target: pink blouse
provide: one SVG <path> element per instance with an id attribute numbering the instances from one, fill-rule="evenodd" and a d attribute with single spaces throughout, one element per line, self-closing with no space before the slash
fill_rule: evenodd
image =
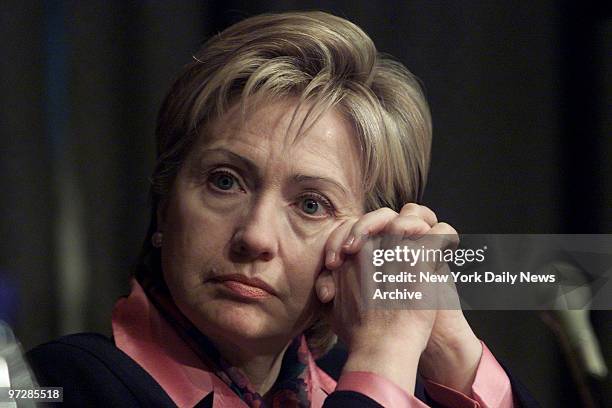
<path id="1" fill-rule="evenodd" d="M 149 373 L 179 407 L 192 407 L 211 392 L 214 392 L 213 406 L 223 408 L 243 407 L 247 406 L 226 384 L 207 368 L 153 306 L 136 280 L 132 280 L 132 289 L 128 298 L 121 298 L 114 307 L 112 318 L 112 327 L 115 344 Z M 428 406 L 386 378 L 367 372 L 348 372 L 341 375 L 337 384 L 333 379 L 317 366 L 313 358 L 309 355 L 308 364 L 312 407 L 321 407 L 326 397 L 335 390 L 350 390 L 366 395 L 385 407 L 426 407 Z M 427 379 L 424 386 L 431 397 L 444 406 L 456 408 L 513 408 L 512 391 L 508 377 L 483 342 L 483 352 L 472 388 L 472 395 L 468 396 Z"/>

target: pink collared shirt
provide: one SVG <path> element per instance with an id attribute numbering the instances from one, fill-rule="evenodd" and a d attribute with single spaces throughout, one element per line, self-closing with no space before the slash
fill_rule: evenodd
<path id="1" fill-rule="evenodd" d="M 141 286 L 132 279 L 132 290 L 129 296 L 118 301 L 113 310 L 112 327 L 115 344 L 149 373 L 179 407 L 192 407 L 213 391 L 213 406 L 223 408 L 246 407 L 245 403 L 220 379 L 205 366 L 197 356 L 166 321 L 149 301 Z M 312 407 L 321 407 L 326 397 L 335 390 L 347 390 L 362 393 L 385 407 L 426 407 L 428 406 L 386 378 L 367 372 L 344 372 L 337 383 L 316 365 L 313 358 L 309 355 L 308 364 Z M 472 397 L 468 396 L 439 384 L 426 380 L 425 386 L 429 395 L 444 406 L 456 408 L 472 407 L 513 408 L 512 393 L 508 377 L 483 342 L 483 352 L 472 388 Z"/>

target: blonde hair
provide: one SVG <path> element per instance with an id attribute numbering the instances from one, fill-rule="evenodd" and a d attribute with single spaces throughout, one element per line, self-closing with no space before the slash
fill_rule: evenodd
<path id="1" fill-rule="evenodd" d="M 151 225 L 141 259 L 156 250 L 149 245 L 151 234 L 156 231 L 156 208 L 160 201 L 168 196 L 177 173 L 204 126 L 222 115 L 235 103 L 241 103 L 245 112 L 246 100 L 262 102 L 283 97 L 299 97 L 300 105 L 308 104 L 310 124 L 325 111 L 334 108 L 343 113 L 353 126 L 361 158 L 366 212 L 381 207 L 389 207 L 398 211 L 404 203 L 421 201 L 429 166 L 432 128 L 429 109 L 418 81 L 402 64 L 377 51 L 371 39 L 356 25 L 342 18 L 322 12 L 290 12 L 254 16 L 238 23 L 209 39 L 194 56 L 167 94 L 159 113 L 157 125 L 157 160 L 152 179 L 152 193 L 153 211 Z M 323 321 L 318 321 L 306 334 L 312 351 L 319 354 L 326 352 L 336 339 Z M 157 253 L 155 264 L 153 269 L 159 269 Z"/>

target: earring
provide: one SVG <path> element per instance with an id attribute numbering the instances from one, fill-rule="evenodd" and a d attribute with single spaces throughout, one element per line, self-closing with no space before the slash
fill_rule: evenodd
<path id="1" fill-rule="evenodd" d="M 163 238 L 163 233 L 158 231 L 153 234 L 151 238 L 151 242 L 154 248 L 159 248 L 162 246 Z"/>

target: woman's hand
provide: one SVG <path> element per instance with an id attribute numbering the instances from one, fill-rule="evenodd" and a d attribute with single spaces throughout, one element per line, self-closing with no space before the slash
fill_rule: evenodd
<path id="1" fill-rule="evenodd" d="M 471 390 L 482 353 L 482 344 L 470 327 L 461 310 L 438 310 L 436 318 L 428 344 L 421 358 L 419 365 L 419 371 L 421 375 L 428 379 L 471 396 Z"/>
<path id="2" fill-rule="evenodd" d="M 366 310 L 362 304 L 359 264 L 357 256 L 369 238 L 381 235 L 390 236 L 419 237 L 427 234 L 457 237 L 456 231 L 447 224 L 438 222 L 434 213 L 426 207 L 411 203 L 404 206 L 399 214 L 387 207 L 368 213 L 357 219 L 348 220 L 330 235 L 326 247 L 326 270 L 317 278 L 316 289 L 319 298 L 324 304 L 332 301 L 330 317 L 337 334 L 348 345 L 349 355 L 344 371 L 369 371 L 386 377 L 412 393 L 414 389 L 417 367 L 425 377 L 468 394 L 480 359 L 481 346 L 460 310 L 376 309 Z"/>

